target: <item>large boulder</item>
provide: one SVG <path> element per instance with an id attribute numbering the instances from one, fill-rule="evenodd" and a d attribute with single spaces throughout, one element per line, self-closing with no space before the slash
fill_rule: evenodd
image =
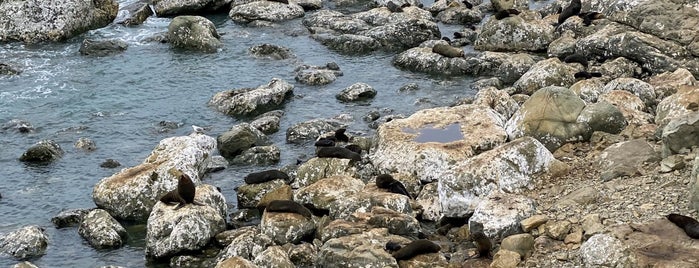
<path id="1" fill-rule="evenodd" d="M 357 198 L 349 198 L 361 191 L 365 185 L 361 180 L 346 176 L 340 175 L 335 175 L 320 180 L 308 186 L 301 188 L 295 192 L 294 200 L 304 205 L 308 204 L 317 209 L 328 211 L 331 217 L 335 218 L 345 211 L 349 207 L 353 207 Z"/>
<path id="2" fill-rule="evenodd" d="M 557 58 L 550 58 L 536 63 L 513 84 L 513 87 L 520 93 L 530 95 L 532 94 L 541 88 L 549 86 L 569 87 L 575 83 L 574 74 L 580 70 L 573 67 L 562 62 Z"/>
<path id="3" fill-rule="evenodd" d="M 352 177 L 358 177 L 357 168 L 356 166 L 350 163 L 351 159 L 333 158 L 323 158 L 313 157 L 299 166 L 296 172 L 296 177 L 292 184 L 296 188 L 304 187 L 312 184 L 321 179 L 335 175 L 344 175 Z"/>
<path id="4" fill-rule="evenodd" d="M 222 193 L 213 186 L 209 185 L 201 185 L 196 187 L 195 198 L 195 204 L 189 204 L 175 210 L 173 205 L 158 202 L 153 208 L 148 219 L 145 246 L 146 255 L 155 258 L 160 258 L 175 255 L 180 252 L 198 250 L 207 245 L 214 236 L 226 229 L 226 217 L 227 205 Z"/>
<path id="5" fill-rule="evenodd" d="M 61 148 L 55 141 L 51 140 L 41 140 L 33 145 L 23 153 L 19 160 L 23 162 L 31 162 L 44 163 L 54 161 L 62 157 L 64 152 Z"/>
<path id="6" fill-rule="evenodd" d="M 463 57 L 447 57 L 434 52 L 433 51 L 433 46 L 437 44 L 445 45 L 449 43 L 443 40 L 435 41 L 430 40 L 425 42 L 418 47 L 411 48 L 395 56 L 392 62 L 395 66 L 414 71 L 442 75 L 456 75 L 471 74 L 477 61 L 472 60 L 470 61 Z"/>
<path id="7" fill-rule="evenodd" d="M 24 260 L 39 257 L 45 254 L 48 244 L 49 239 L 44 229 L 38 226 L 26 226 L 6 234 L 0 238 L 0 254 L 6 254 L 18 260 Z"/>
<path id="8" fill-rule="evenodd" d="M 208 103 L 212 106 L 217 110 L 228 115 L 246 115 L 263 112 L 267 110 L 275 108 L 281 104 L 285 100 L 292 95 L 294 86 L 283 80 L 278 78 L 273 78 L 268 84 L 261 85 L 256 88 L 244 88 L 228 90 L 216 93 Z"/>
<path id="9" fill-rule="evenodd" d="M 220 40 L 220 36 L 217 32 L 214 23 L 204 17 L 198 16 L 178 16 L 171 21 L 168 27 L 168 41 L 173 47 L 182 49 L 212 53 L 216 51 L 224 45 Z"/>
<path id="10" fill-rule="evenodd" d="M 45 41 L 62 41 L 81 34 L 90 30 L 101 28 L 106 26 L 116 18 L 119 4 L 117 0 L 99 0 L 91 1 L 73 0 L 39 1 L 9 0 L 0 2 L 0 26 L 0 42 L 4 42 L 16 40 L 28 43 L 35 43 Z"/>
<path id="11" fill-rule="evenodd" d="M 190 135 L 168 138 L 161 141 L 141 164 L 121 171 L 109 177 L 104 178 L 97 183 L 93 189 L 92 197 L 97 207 L 107 210 L 115 219 L 132 220 L 143 222 L 147 219 L 153 206 L 158 202 L 158 198 L 171 190 L 176 188 L 179 175 L 183 173 L 188 174 L 195 184 L 199 184 L 200 178 L 207 170 L 211 157 L 216 152 L 216 140 L 212 137 L 202 134 L 194 133 Z"/>
<path id="12" fill-rule="evenodd" d="M 279 22 L 289 20 L 296 18 L 303 17 L 305 13 L 303 7 L 302 7 L 294 2 L 290 2 L 286 4 L 274 1 L 266 1 L 255 1 L 245 4 L 233 6 L 229 13 L 229 17 L 234 21 L 242 23 L 248 23 L 257 20 L 261 20 L 273 22 Z"/>
<path id="13" fill-rule="evenodd" d="M 528 15 L 512 16 L 498 20 L 492 16 L 483 26 L 479 35 L 474 44 L 474 48 L 478 50 L 499 51 L 506 51 L 510 52 L 521 51 L 539 51 L 547 49 L 548 45 L 555 40 L 554 27 L 546 21 L 541 19 L 537 12 L 533 11 L 522 11 Z"/>
<path id="14" fill-rule="evenodd" d="M 482 232 L 491 239 L 497 242 L 508 236 L 515 234 L 522 233 L 521 225 L 521 221 L 530 217 L 536 212 L 536 204 L 535 200 L 523 196 L 512 194 L 493 192 L 484 198 L 478 205 L 469 219 L 469 230 L 471 233 Z"/>
<path id="15" fill-rule="evenodd" d="M 317 264 L 321 267 L 347 267 L 358 268 L 362 267 L 369 268 L 382 268 L 387 267 L 398 268 L 397 262 L 384 248 L 387 242 L 392 241 L 405 241 L 405 238 L 389 234 L 387 229 L 383 228 L 376 228 L 360 234 L 354 234 L 332 239 L 329 240 L 320 247 L 318 255 Z"/>
<path id="16" fill-rule="evenodd" d="M 636 267 L 636 261 L 634 255 L 628 246 L 618 239 L 609 234 L 596 234 L 583 243 L 580 248 L 580 258 L 585 265 L 589 267 Z"/>
<path id="17" fill-rule="evenodd" d="M 490 108 L 477 105 L 463 105 L 454 107 L 445 107 L 422 110 L 405 119 L 396 119 L 381 125 L 376 134 L 376 148 L 370 157 L 375 165 L 379 170 L 417 175 L 423 181 L 431 181 L 439 178 L 437 174 L 450 165 L 449 163 L 462 161 L 480 152 L 488 150 L 504 143 L 507 139 L 502 116 Z"/>
<path id="18" fill-rule="evenodd" d="M 682 86 L 677 89 L 677 92 L 664 99 L 657 105 L 655 118 L 655 122 L 659 127 L 663 127 L 669 123 L 673 119 L 688 115 L 690 113 L 699 109 L 699 86 Z"/>
<path id="19" fill-rule="evenodd" d="M 256 146 L 265 146 L 270 144 L 268 137 L 258 130 L 247 123 L 242 123 L 232 127 L 231 129 L 223 133 L 217 137 L 217 145 L 221 155 L 227 158 L 233 158 L 243 153 L 244 151 Z"/>
<path id="20" fill-rule="evenodd" d="M 311 120 L 297 123 L 293 125 L 286 130 L 286 139 L 287 143 L 301 144 L 313 140 L 317 139 L 320 135 L 327 132 L 334 131 L 338 129 L 343 127 L 344 125 L 334 120 L 322 119 L 313 119 Z"/>
<path id="21" fill-rule="evenodd" d="M 672 120 L 664 127 L 662 133 L 663 155 L 666 156 L 679 153 L 684 149 L 689 149 L 695 146 L 699 146 L 699 126 L 699 111 L 695 111 L 684 116 L 679 117 Z"/>
<path id="22" fill-rule="evenodd" d="M 94 209 L 87 214 L 81 222 L 79 227 L 78 232 L 90 245 L 97 249 L 108 248 L 117 248 L 123 246 L 126 240 L 127 234 L 126 229 L 106 211 L 102 209 Z"/>
<path id="23" fill-rule="evenodd" d="M 268 236 L 262 233 L 261 232 L 258 227 L 251 226 L 249 227 L 244 227 L 232 230 L 229 239 L 230 243 L 217 255 L 217 260 L 220 262 L 235 256 L 243 258 L 247 260 L 253 260 L 268 247 L 274 244 L 273 240 Z M 238 266 L 230 266 L 233 267 L 240 267 Z"/>
<path id="24" fill-rule="evenodd" d="M 265 211 L 262 217 L 260 225 L 261 234 L 262 233 L 268 236 L 278 245 L 283 245 L 287 243 L 297 243 L 301 241 L 301 239 L 308 239 L 308 237 L 314 234 L 316 227 L 312 219 L 304 217 L 303 215 L 295 213 L 277 212 L 271 212 Z"/>
<path id="25" fill-rule="evenodd" d="M 510 139 L 515 139 L 524 136 L 530 136 L 535 138 L 544 144 L 551 152 L 568 142 L 588 140 L 592 133 L 591 129 L 588 124 L 579 122 L 578 118 L 585 106 L 584 102 L 570 90 L 562 87 L 551 86 L 540 89 L 533 94 L 510 119 L 507 123 L 506 128 Z"/>
<path id="26" fill-rule="evenodd" d="M 640 173 L 639 168 L 648 163 L 657 163 L 660 159 L 658 154 L 649 143 L 642 139 L 637 139 L 614 144 L 606 148 L 599 156 L 598 163 L 598 167 L 601 172 L 601 178 L 608 180 L 621 176 L 632 176 Z"/>

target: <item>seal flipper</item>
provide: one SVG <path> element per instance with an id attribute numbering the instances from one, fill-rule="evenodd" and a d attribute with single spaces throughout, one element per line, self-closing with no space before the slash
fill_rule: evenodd
<path id="1" fill-rule="evenodd" d="M 672 214 L 667 215 L 667 219 L 679 227 L 683 229 L 686 234 L 690 237 L 694 239 L 699 239 L 699 222 L 696 220 L 690 217 L 678 214 Z"/>
<path id="2" fill-rule="evenodd" d="M 389 190 L 390 192 L 404 195 L 408 196 L 411 200 L 412 198 L 412 197 L 405 187 L 401 182 L 396 180 L 396 181 L 390 184 Z"/>

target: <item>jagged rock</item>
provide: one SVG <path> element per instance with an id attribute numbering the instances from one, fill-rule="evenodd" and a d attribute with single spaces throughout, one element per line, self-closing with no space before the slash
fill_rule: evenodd
<path id="1" fill-rule="evenodd" d="M 652 115 L 645 113 L 646 107 L 642 100 L 637 96 L 630 92 L 623 90 L 612 90 L 599 96 L 598 102 L 607 102 L 617 107 L 622 113 L 630 125 L 641 125 L 649 123 L 653 121 Z"/>
<path id="2" fill-rule="evenodd" d="M 492 240 L 499 241 L 510 235 L 522 233 L 520 221 L 534 215 L 536 208 L 535 201 L 526 197 L 513 194 L 493 192 L 484 198 L 477 206 L 472 216 L 469 220 L 469 229 L 471 233 L 482 232 Z"/>
<path id="3" fill-rule="evenodd" d="M 484 24 L 474 44 L 474 48 L 478 50 L 499 51 L 539 51 L 547 49 L 548 45 L 555 39 L 554 31 L 554 27 L 547 22 L 541 19 L 537 12 L 529 11 L 522 11 L 522 13 L 535 13 L 533 14 L 512 16 L 499 20 L 492 17 Z"/>
<path id="4" fill-rule="evenodd" d="M 420 224 L 415 218 L 409 215 L 398 212 L 394 210 L 378 206 L 371 207 L 368 223 L 378 228 L 388 228 L 389 233 L 397 235 L 410 236 L 416 237 L 419 233 L 421 231 Z"/>
<path id="5" fill-rule="evenodd" d="M 38 162 L 42 163 L 54 161 L 63 156 L 64 152 L 61 148 L 55 141 L 51 140 L 41 140 L 33 145 L 23 153 L 19 160 L 23 162 Z"/>
<path id="6" fill-rule="evenodd" d="M 45 254 L 49 240 L 44 228 L 33 225 L 31 226 L 26 226 L 6 234 L 2 237 L 0 237 L 0 254 L 7 254 L 18 260 L 24 260 L 39 257 Z"/>
<path id="7" fill-rule="evenodd" d="M 241 164 L 264 165 L 271 165 L 280 162 L 280 151 L 278 147 L 274 145 L 262 146 L 255 146 L 245 150 L 240 154 L 236 156 L 231 161 L 232 164 Z"/>
<path id="8" fill-rule="evenodd" d="M 315 262 L 316 264 L 316 257 L 318 252 L 318 248 L 314 244 L 308 243 L 302 243 L 298 245 L 290 245 L 290 249 L 288 251 L 289 259 L 298 267 L 316 267 Z"/>
<path id="9" fill-rule="evenodd" d="M 339 175 L 335 175 L 320 180 L 308 186 L 301 188 L 294 193 L 294 200 L 302 204 L 309 204 L 318 209 L 329 211 L 331 217 L 336 217 L 339 213 L 343 212 L 343 208 L 352 207 L 357 200 L 349 197 L 361 191 L 364 187 L 364 183 L 360 180 L 347 176 Z"/>
<path id="10" fill-rule="evenodd" d="M 242 257 L 238 256 L 233 256 L 231 257 L 220 261 L 216 264 L 215 268 L 257 268 L 259 267 L 252 262 Z"/>
<path id="11" fill-rule="evenodd" d="M 227 158 L 233 158 L 243 153 L 244 151 L 256 146 L 264 146 L 270 143 L 268 137 L 258 130 L 247 123 L 242 123 L 232 127 L 231 129 L 223 133 L 217 137 L 217 145 L 221 155 Z"/>
<path id="12" fill-rule="evenodd" d="M 510 139 L 515 139 L 524 136 L 530 136 L 535 138 L 544 144 L 551 152 L 568 142 L 588 140 L 592 133 L 590 126 L 577 120 L 585 106 L 584 102 L 570 90 L 562 87 L 551 86 L 540 89 L 534 93 L 508 121 L 506 127 Z"/>
<path id="13" fill-rule="evenodd" d="M 152 9 L 151 9 L 149 1 L 145 0 L 140 0 L 127 5 L 120 8 L 117 18 L 113 21 L 116 23 L 122 24 L 126 26 L 133 26 L 140 25 L 145 22 L 147 18 L 154 14 Z"/>
<path id="14" fill-rule="evenodd" d="M 493 109 L 501 115 L 504 119 L 508 119 L 519 109 L 519 105 L 517 103 L 507 92 L 503 90 L 499 90 L 494 87 L 488 87 L 483 89 L 479 90 L 475 97 L 473 104 L 479 105 L 483 105 Z"/>
<path id="15" fill-rule="evenodd" d="M 231 0 L 154 0 L 152 3 L 155 13 L 159 16 L 169 16 L 193 14 L 204 14 L 208 12 L 220 10 L 222 8 L 230 6 Z"/>
<path id="16" fill-rule="evenodd" d="M 323 133 L 334 131 L 340 128 L 344 128 L 344 125 L 338 122 L 333 120 L 323 119 L 314 119 L 307 121 L 301 122 L 293 125 L 286 130 L 286 140 L 288 143 L 301 144 L 313 140 L 317 138 Z"/>
<path id="17" fill-rule="evenodd" d="M 624 90 L 632 93 L 640 98 L 643 102 L 645 106 L 649 108 L 654 107 L 657 102 L 656 98 L 655 89 L 649 84 L 640 80 L 633 78 L 617 78 L 607 83 L 603 89 L 603 93 L 608 92 L 614 90 Z"/>
<path id="18" fill-rule="evenodd" d="M 641 67 L 638 63 L 624 57 L 617 57 L 613 60 L 608 60 L 601 64 L 597 71 L 602 73 L 603 77 L 609 77 L 609 79 L 613 79 L 625 77 L 632 77 L 642 72 Z"/>
<path id="19" fill-rule="evenodd" d="M 655 118 L 655 122 L 661 128 L 668 124 L 673 119 L 688 115 L 694 111 L 699 110 L 699 86 L 681 86 L 676 90 L 677 92 L 664 99 L 657 105 Z"/>
<path id="20" fill-rule="evenodd" d="M 254 1 L 249 3 L 235 6 L 232 7 L 229 13 L 229 17 L 234 21 L 241 23 L 247 23 L 258 20 L 273 22 L 279 22 L 289 20 L 296 18 L 303 17 L 305 13 L 303 7 L 294 2 L 290 2 L 287 4 L 271 1 Z"/>
<path id="21" fill-rule="evenodd" d="M 375 268 L 389 267 L 398 268 L 397 262 L 389 253 L 384 250 L 385 244 L 389 241 L 405 241 L 405 238 L 389 234 L 387 229 L 380 228 L 378 229 L 372 229 L 366 232 L 359 234 L 355 234 L 331 239 L 324 243 L 319 249 L 317 260 L 317 265 L 321 267 L 352 267 L 356 268 L 363 267 L 370 268 L 377 267 Z"/>
<path id="22" fill-rule="evenodd" d="M 97 207 L 107 210 L 115 218 L 124 220 L 145 221 L 159 197 L 176 188 L 178 176 L 182 173 L 188 174 L 196 186 L 207 169 L 210 158 L 216 150 L 216 142 L 214 138 L 203 134 L 194 133 L 188 136 L 182 136 L 163 139 L 143 162 L 136 166 L 122 170 L 115 174 L 99 181 L 95 186 L 92 193 L 93 199 Z"/>
<path id="23" fill-rule="evenodd" d="M 286 251 L 282 247 L 278 246 L 270 246 L 262 252 L 254 259 L 254 263 L 260 267 L 265 267 L 288 268 L 295 268 L 296 266 L 291 261 Z"/>
<path id="24" fill-rule="evenodd" d="M 441 205 L 439 201 L 438 192 L 438 183 L 425 184 L 416 199 L 416 201 L 422 208 L 421 220 L 424 220 L 436 222 L 441 218 Z"/>
<path id="25" fill-rule="evenodd" d="M 325 66 L 302 65 L 296 68 L 295 71 L 296 73 L 295 80 L 301 83 L 309 85 L 325 85 L 334 82 L 338 76 L 342 76 L 344 74 L 340 70 L 335 63 L 329 63 Z"/>
<path id="26" fill-rule="evenodd" d="M 81 222 L 79 227 L 78 232 L 90 245 L 97 249 L 108 248 L 118 248 L 124 245 L 127 235 L 126 229 L 106 211 L 102 209 L 94 209 L 87 214 Z"/>
<path id="27" fill-rule="evenodd" d="M 276 191 L 278 189 L 282 188 L 286 185 L 284 181 L 279 179 L 257 184 L 243 184 L 237 188 L 237 192 L 238 208 L 253 208 L 257 207 L 261 200 L 265 198 L 265 196 Z"/>
<path id="28" fill-rule="evenodd" d="M 532 137 L 523 137 L 457 163 L 447 171 L 436 175 L 440 178 L 438 182 L 438 191 L 443 215 L 449 217 L 465 217 L 474 211 L 483 198 L 496 192 L 515 193 L 520 193 L 528 189 L 533 189 L 541 176 L 560 173 L 566 169 L 565 164 L 555 159 L 546 147 Z"/>
<path id="29" fill-rule="evenodd" d="M 580 70 L 570 66 L 562 62 L 557 58 L 552 58 L 537 62 L 512 85 L 519 93 L 530 95 L 538 91 L 542 88 L 550 86 L 568 87 L 575 83 L 574 74 Z"/>
<path id="30" fill-rule="evenodd" d="M 591 237 L 580 246 L 580 257 L 584 264 L 590 266 L 623 267 L 635 267 L 635 260 L 628 246 L 618 239 L 608 234 L 598 234 Z"/>
<path id="31" fill-rule="evenodd" d="M 215 94 L 209 102 L 215 109 L 223 113 L 234 116 L 237 115 L 249 115 L 255 113 L 259 113 L 265 110 L 279 106 L 282 102 L 293 94 L 293 90 L 294 86 L 283 80 L 278 78 L 274 78 L 268 83 L 255 88 L 245 88 L 222 91 Z"/>
<path id="32" fill-rule="evenodd" d="M 684 86 L 688 86 L 699 85 L 694 77 L 691 72 L 683 68 L 679 68 L 673 72 L 667 72 L 656 75 L 649 78 L 647 82 L 655 88 L 656 97 L 660 100 L 665 100 L 665 98 L 672 95 L 676 93 Z"/>
<path id="33" fill-rule="evenodd" d="M 168 40 L 172 47 L 208 53 L 213 53 L 223 46 L 223 43 L 219 40 L 221 36 L 217 33 L 214 23 L 204 17 L 198 16 L 178 16 L 171 21 L 168 27 Z"/>
<path id="34" fill-rule="evenodd" d="M 395 56 L 392 64 L 398 67 L 413 71 L 435 74 L 446 75 L 458 75 L 469 74 L 472 72 L 472 68 L 475 64 L 462 57 L 456 57 L 452 58 L 443 56 L 432 51 L 432 47 L 424 46 L 411 48 Z"/>
<path id="35" fill-rule="evenodd" d="M 202 249 L 217 234 L 225 230 L 227 225 L 225 221 L 227 208 L 225 197 L 212 185 L 198 185 L 195 192 L 195 204 L 188 204 L 176 210 L 174 206 L 160 202 L 155 205 L 148 218 L 145 246 L 146 256 L 160 258 L 175 255 L 181 252 Z"/>
<path id="36" fill-rule="evenodd" d="M 121 40 L 116 39 L 108 40 L 100 40 L 84 39 L 79 50 L 81 55 L 98 56 L 96 57 L 108 56 L 121 53 L 125 51 L 128 47 L 127 43 Z"/>
<path id="37" fill-rule="evenodd" d="M 72 227 L 79 226 L 83 219 L 92 209 L 71 209 L 67 210 L 63 210 L 57 215 L 50 219 L 54 225 L 58 229 L 68 227 Z"/>
<path id="38" fill-rule="evenodd" d="M 602 93 L 605 84 L 603 80 L 599 78 L 594 78 L 590 79 L 580 80 L 568 88 L 577 95 L 584 101 L 589 104 L 597 102 L 599 97 Z"/>
<path id="39" fill-rule="evenodd" d="M 62 0 L 57 2 L 35 1 L 0 1 L 0 25 L 4 25 L 0 29 L 0 42 L 6 42 L 16 40 L 28 43 L 35 43 L 45 41 L 62 41 L 81 34 L 90 30 L 105 27 L 116 18 L 119 4 L 116 0 L 100 0 L 92 1 L 70 0 Z"/>
<path id="40" fill-rule="evenodd" d="M 474 8 L 470 9 L 468 8 L 460 2 L 451 2 L 456 4 L 451 4 L 448 8 L 439 12 L 435 17 L 437 20 L 446 24 L 457 24 L 461 25 L 478 24 L 483 19 L 484 15 L 482 11 Z"/>
<path id="41" fill-rule="evenodd" d="M 338 238 L 354 234 L 360 234 L 365 232 L 371 229 L 371 225 L 364 221 L 360 220 L 350 221 L 342 219 L 338 219 L 330 222 L 327 225 L 323 226 L 317 230 L 317 237 L 323 242 L 327 241 L 334 238 Z"/>
<path id="42" fill-rule="evenodd" d="M 352 101 L 356 101 L 373 98 L 378 92 L 369 85 L 365 83 L 356 83 L 344 89 L 336 95 L 336 98 L 342 101 L 350 102 Z"/>
<path id="43" fill-rule="evenodd" d="M 275 133 L 279 130 L 281 116 L 285 113 L 281 110 L 274 110 L 260 115 L 253 120 L 250 125 L 267 135 Z"/>

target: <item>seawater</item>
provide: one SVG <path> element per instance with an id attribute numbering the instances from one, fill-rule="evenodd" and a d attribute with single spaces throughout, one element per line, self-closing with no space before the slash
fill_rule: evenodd
<path id="1" fill-rule="evenodd" d="M 371 110 L 391 110 L 393 114 L 411 115 L 416 110 L 448 105 L 458 98 L 473 95 L 469 87 L 472 77 L 440 77 L 399 70 L 390 64 L 396 52 L 374 52 L 367 55 L 343 55 L 328 49 L 311 39 L 299 19 L 268 28 L 254 28 L 234 23 L 224 14 L 208 16 L 216 25 L 225 47 L 217 53 L 209 54 L 173 50 L 167 44 L 149 41 L 151 37 L 165 32 L 171 19 L 151 17 L 143 25 L 129 28 L 119 25 L 110 25 L 102 29 L 94 30 L 65 42 L 30 45 L 15 43 L 0 44 L 0 61 L 20 68 L 23 72 L 16 76 L 0 76 L 0 125 L 12 119 L 26 119 L 36 127 L 36 133 L 24 134 L 8 131 L 0 133 L 0 233 L 6 233 L 27 225 L 38 225 L 46 229 L 50 240 L 46 255 L 30 261 L 41 267 L 94 267 L 108 265 L 131 267 L 153 266 L 144 257 L 144 232 L 142 226 L 131 227 L 127 245 L 119 249 L 105 250 L 92 249 L 77 233 L 77 228 L 56 229 L 49 220 L 63 209 L 95 207 L 91 197 L 93 187 L 101 179 L 117 172 L 121 169 L 139 164 L 162 139 L 191 133 L 191 125 L 207 127 L 209 136 L 216 136 L 245 120 L 226 116 L 208 107 L 207 102 L 217 92 L 233 88 L 254 87 L 267 83 L 275 76 L 295 85 L 294 96 L 281 107 L 284 111 L 279 132 L 270 135 L 273 142 L 282 149 L 282 160 L 278 165 L 265 167 L 232 167 L 204 178 L 204 182 L 221 188 L 229 204 L 229 212 L 236 209 L 235 187 L 242 184 L 242 178 L 248 173 L 295 163 L 296 159 L 313 155 L 312 144 L 294 145 L 285 143 L 285 130 L 296 123 L 317 118 L 329 118 L 344 114 L 351 115 L 347 130 L 352 134 L 373 135 L 374 131 L 361 118 Z M 344 74 L 331 84 L 323 86 L 307 86 L 294 81 L 294 68 L 301 64 L 323 65 L 330 61 L 337 62 Z M 41 139 L 53 139 L 64 149 L 65 155 L 59 160 L 47 165 L 22 164 L 18 159 L 27 148 Z M 86 38 L 118 38 L 130 44 L 125 53 L 104 57 L 86 57 L 79 54 L 80 43 Z M 359 103 L 341 103 L 334 97 L 340 90 L 356 82 L 368 83 L 379 92 L 373 100 Z M 297 58 L 286 60 L 255 59 L 248 52 L 249 47 L 264 43 L 281 45 L 291 49 Z M 73 145 L 81 136 L 95 140 L 98 149 L 93 152 L 78 151 Z M 123 165 L 117 169 L 100 168 L 99 164 L 111 157 Z M 172 121 L 182 124 L 178 129 L 163 131 L 159 121 Z M 418 83 L 420 90 L 400 93 L 399 87 L 410 82 Z M 449 36 L 461 27 L 440 25 L 444 35 Z M 0 260 L 0 267 L 12 266 L 18 261 L 2 256 Z"/>

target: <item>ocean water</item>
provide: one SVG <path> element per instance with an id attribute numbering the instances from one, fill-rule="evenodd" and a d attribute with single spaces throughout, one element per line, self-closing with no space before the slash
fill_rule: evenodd
<path id="1" fill-rule="evenodd" d="M 285 130 L 293 124 L 316 118 L 331 118 L 342 114 L 351 116 L 348 129 L 353 135 L 373 135 L 374 131 L 361 118 L 371 110 L 391 111 L 395 114 L 411 115 L 416 110 L 449 105 L 458 98 L 475 94 L 469 87 L 474 77 L 441 77 L 400 70 L 390 64 L 396 52 L 376 52 L 365 55 L 345 55 L 329 50 L 310 38 L 298 19 L 270 28 L 254 28 L 234 23 L 224 14 L 208 16 L 221 34 L 224 47 L 218 53 L 210 54 L 172 50 L 169 45 L 149 40 L 154 36 L 165 32 L 171 19 L 150 17 L 144 25 L 129 28 L 119 25 L 111 25 L 60 43 L 26 45 L 19 43 L 0 44 L 0 61 L 17 67 L 23 71 L 19 76 L 0 76 L 0 125 L 13 119 L 28 120 L 36 129 L 35 133 L 23 134 L 12 131 L 0 132 L 0 233 L 6 233 L 27 225 L 38 225 L 45 228 L 50 240 L 46 255 L 30 261 L 41 267 L 94 267 L 108 265 L 131 267 L 154 266 L 144 258 L 144 230 L 133 225 L 126 247 L 109 250 L 94 250 L 77 234 L 77 228 L 55 229 L 50 219 L 64 209 L 95 207 L 91 197 L 93 187 L 100 179 L 142 162 L 161 139 L 190 134 L 192 125 L 207 127 L 209 136 L 216 136 L 244 120 L 223 115 L 207 106 L 208 100 L 218 91 L 266 84 L 275 76 L 295 85 L 294 96 L 281 107 L 284 111 L 279 132 L 271 135 L 271 140 L 282 149 L 281 162 L 273 167 L 235 166 L 204 178 L 204 182 L 221 187 L 232 213 L 236 204 L 235 187 L 242 184 L 242 178 L 248 173 L 295 163 L 297 158 L 313 154 L 312 144 L 294 145 L 285 143 Z M 337 62 L 344 74 L 331 84 L 323 86 L 307 86 L 294 81 L 294 68 L 301 64 L 323 65 L 330 61 Z M 59 160 L 47 165 L 22 164 L 18 159 L 27 148 L 41 139 L 53 139 L 64 149 L 65 155 Z M 130 44 L 125 53 L 104 57 L 86 57 L 79 54 L 80 43 L 86 38 L 118 38 Z M 342 103 L 334 97 L 342 89 L 356 82 L 368 83 L 379 92 L 373 100 L 358 103 Z M 248 52 L 249 47 L 264 43 L 282 45 L 291 49 L 297 58 L 280 61 L 254 58 Z M 98 145 L 95 152 L 78 151 L 73 144 L 81 137 L 92 139 Z M 102 168 L 98 165 L 109 157 L 123 164 L 117 169 Z M 401 93 L 398 89 L 406 83 L 417 83 L 420 90 Z M 158 123 L 162 121 L 177 122 L 181 127 L 166 131 Z M 445 36 L 462 26 L 439 24 Z M 1 256 L 0 267 L 15 265 L 15 260 Z"/>

